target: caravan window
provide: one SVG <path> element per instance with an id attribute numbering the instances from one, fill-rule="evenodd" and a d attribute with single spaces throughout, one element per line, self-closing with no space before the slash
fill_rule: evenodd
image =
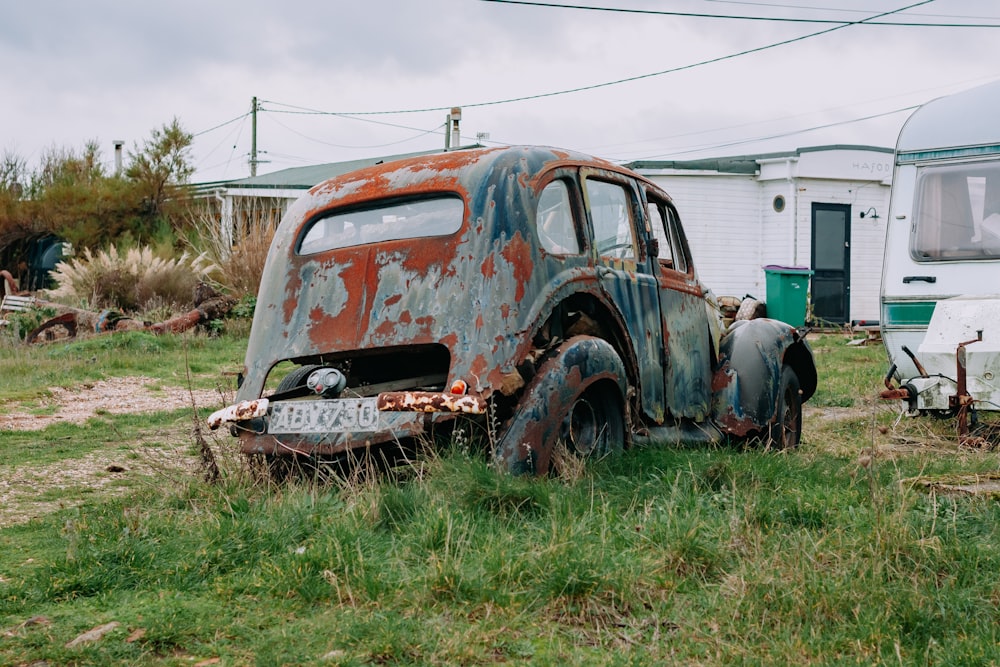
<path id="1" fill-rule="evenodd" d="M 914 225 L 911 238 L 911 253 L 916 261 L 937 261 L 961 259 L 1000 259 L 1000 162 L 990 162 L 924 166 L 918 172 L 915 200 Z"/>

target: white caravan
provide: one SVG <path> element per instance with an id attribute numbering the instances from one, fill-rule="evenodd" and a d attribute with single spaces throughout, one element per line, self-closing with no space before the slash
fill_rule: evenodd
<path id="1" fill-rule="evenodd" d="M 901 130 L 897 144 L 882 278 L 880 326 L 891 365 L 882 397 L 906 399 L 912 411 L 948 412 L 964 418 L 964 408 L 1000 410 L 1000 293 L 1000 80 L 983 86 L 928 102 L 913 113 Z M 890 375 L 901 384 L 893 391 Z"/>

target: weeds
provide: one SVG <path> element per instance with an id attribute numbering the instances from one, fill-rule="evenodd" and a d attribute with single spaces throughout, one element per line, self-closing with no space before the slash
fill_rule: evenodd
<path id="1" fill-rule="evenodd" d="M 214 266 L 218 267 L 217 280 L 237 297 L 254 296 L 258 293 L 264 265 L 277 224 L 277 212 L 273 211 L 262 200 L 254 198 L 238 201 L 231 212 L 235 230 L 226 227 L 213 212 L 199 209 L 189 214 L 190 231 L 184 238 L 187 245 L 210 259 Z"/>

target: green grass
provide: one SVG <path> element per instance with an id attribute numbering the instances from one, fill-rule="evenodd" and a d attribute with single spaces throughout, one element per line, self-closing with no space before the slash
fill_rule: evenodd
<path id="1" fill-rule="evenodd" d="M 897 412 L 876 402 L 885 362 L 881 348 L 846 347 L 841 336 L 816 339 L 821 388 L 800 449 L 782 454 L 732 448 L 642 448 L 593 464 L 574 479 L 535 480 L 497 474 L 479 457 L 456 449 L 429 458 L 394 481 L 353 479 L 321 487 L 299 484 L 278 488 L 254 484 L 227 452 L 228 441 L 213 442 L 226 474 L 218 485 L 203 484 L 195 471 L 171 470 L 113 493 L 95 492 L 80 504 L 42 514 L 31 522 L 0 529 L 0 663 L 188 665 L 215 658 L 222 664 L 441 664 L 996 664 L 1000 656 L 1000 505 L 990 498 L 930 495 L 900 481 L 914 477 L 996 471 L 996 453 L 945 448 L 953 423 L 910 420 L 894 425 Z M 153 425 L 110 416 L 97 428 L 106 446 L 133 452 L 136 438 L 155 444 L 159 435 L 190 426 L 180 413 L 155 416 Z M 59 447 L 66 466 L 86 430 L 69 434 L 51 428 L 37 435 L 37 448 Z M 121 624 L 97 642 L 66 649 L 73 637 L 112 620 Z M 26 464 L 27 441 L 13 441 L 17 465 Z M 45 621 L 17 627 L 34 616 Z"/>
<path id="2" fill-rule="evenodd" d="M 242 368 L 246 345 L 245 339 L 226 336 L 212 338 L 192 333 L 174 336 L 156 336 L 147 332 L 125 332 L 71 341 L 26 347 L 0 338 L 0 401 L 29 400 L 46 396 L 50 387 L 72 387 L 113 376 L 146 376 L 170 385 L 187 387 L 189 374 L 193 388 L 211 389 L 221 383 L 234 384 L 234 374 Z"/>

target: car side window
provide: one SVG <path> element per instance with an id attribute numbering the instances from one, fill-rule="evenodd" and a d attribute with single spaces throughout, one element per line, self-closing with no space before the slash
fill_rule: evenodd
<path id="1" fill-rule="evenodd" d="M 687 247 L 680 224 L 679 217 L 673 206 L 666 206 L 665 209 L 667 220 L 667 231 L 670 237 L 672 251 L 674 258 L 674 269 L 683 273 L 687 273 L 689 269 L 689 265 L 687 253 Z"/>
<path id="2" fill-rule="evenodd" d="M 579 254 L 580 245 L 574 223 L 568 190 L 565 181 L 556 180 L 546 186 L 539 197 L 536 215 L 536 225 L 540 243 L 545 250 L 554 254 Z"/>
<path id="3" fill-rule="evenodd" d="M 672 247 L 667 232 L 667 219 L 662 204 L 650 200 L 647 208 L 649 221 L 652 233 L 657 242 L 657 258 L 660 264 L 668 268 L 673 268 L 674 266 Z"/>
<path id="4" fill-rule="evenodd" d="M 594 232 L 594 240 L 599 256 L 620 259 L 636 259 L 637 255 L 632 218 L 629 193 L 622 185 L 587 178 L 585 182 Z"/>

